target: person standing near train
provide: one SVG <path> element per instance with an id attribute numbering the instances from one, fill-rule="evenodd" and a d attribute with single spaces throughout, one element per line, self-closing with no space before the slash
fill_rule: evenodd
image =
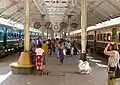
<path id="1" fill-rule="evenodd" d="M 115 77 L 115 71 L 120 59 L 119 52 L 117 51 L 118 49 L 118 47 L 116 43 L 110 42 L 112 43 L 108 43 L 108 44 L 104 50 L 104 54 L 108 55 L 109 56 L 108 61 L 108 85 L 116 85 L 117 81 L 114 77 Z"/>
<path id="2" fill-rule="evenodd" d="M 69 56 L 71 55 L 71 44 L 69 40 L 66 42 L 66 48 L 67 50 L 66 55 Z"/>

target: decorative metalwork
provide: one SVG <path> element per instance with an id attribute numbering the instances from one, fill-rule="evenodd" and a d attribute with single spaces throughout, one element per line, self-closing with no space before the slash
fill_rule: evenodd
<path id="1" fill-rule="evenodd" d="M 67 28 L 67 23 L 65 22 L 61 22 L 60 25 L 61 28 Z"/>
<path id="2" fill-rule="evenodd" d="M 46 22 L 45 25 L 46 28 L 48 29 L 52 28 L 52 23 L 50 22 Z"/>
<path id="3" fill-rule="evenodd" d="M 35 22 L 34 24 L 34 28 L 39 29 L 41 26 L 40 22 Z"/>

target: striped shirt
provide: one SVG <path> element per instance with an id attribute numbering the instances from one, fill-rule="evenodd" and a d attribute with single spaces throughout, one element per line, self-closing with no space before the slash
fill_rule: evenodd
<path id="1" fill-rule="evenodd" d="M 120 59 L 118 51 L 113 51 L 115 54 L 115 56 L 110 56 L 108 60 L 108 66 L 112 67 L 116 67 L 118 62 L 119 62 L 119 58 Z"/>

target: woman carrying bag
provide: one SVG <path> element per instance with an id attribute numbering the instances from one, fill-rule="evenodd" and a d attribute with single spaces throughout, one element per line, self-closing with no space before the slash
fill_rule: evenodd
<path id="1" fill-rule="evenodd" d="M 118 49 L 118 47 L 116 43 L 111 42 L 110 44 L 109 42 L 104 51 L 104 55 L 105 54 L 109 56 L 108 61 L 108 85 L 117 85 L 117 79 L 115 78 L 116 76 L 115 72 L 116 74 L 116 69 L 119 62 L 120 57 L 119 56 L 119 52 L 117 51 Z"/>

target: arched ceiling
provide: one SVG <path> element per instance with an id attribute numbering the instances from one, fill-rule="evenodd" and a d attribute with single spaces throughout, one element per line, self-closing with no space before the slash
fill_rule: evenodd
<path id="1" fill-rule="evenodd" d="M 68 15 L 72 15 L 71 20 L 71 22 L 77 22 L 79 24 L 78 28 L 71 28 L 71 30 L 75 30 L 80 29 L 81 7 L 81 0 L 30 0 L 30 25 L 33 26 L 33 23 L 37 21 L 41 22 L 41 24 L 45 25 L 45 22 L 51 22 L 53 24 L 59 24 L 64 21 L 65 22 L 67 23 L 68 21 Z M 94 25 L 101 22 L 108 20 L 112 18 L 119 17 L 120 15 L 120 0 L 87 0 L 87 9 L 88 21 L 87 25 L 90 26 Z M 8 19 L 8 18 L 13 20 L 14 21 L 20 22 L 24 24 L 24 0 L 0 0 L 0 17 L 4 17 L 4 18 Z M 44 17 L 44 19 L 42 19 L 42 15 L 46 15 Z M 65 29 L 61 30 L 63 31 L 67 30 Z"/>

